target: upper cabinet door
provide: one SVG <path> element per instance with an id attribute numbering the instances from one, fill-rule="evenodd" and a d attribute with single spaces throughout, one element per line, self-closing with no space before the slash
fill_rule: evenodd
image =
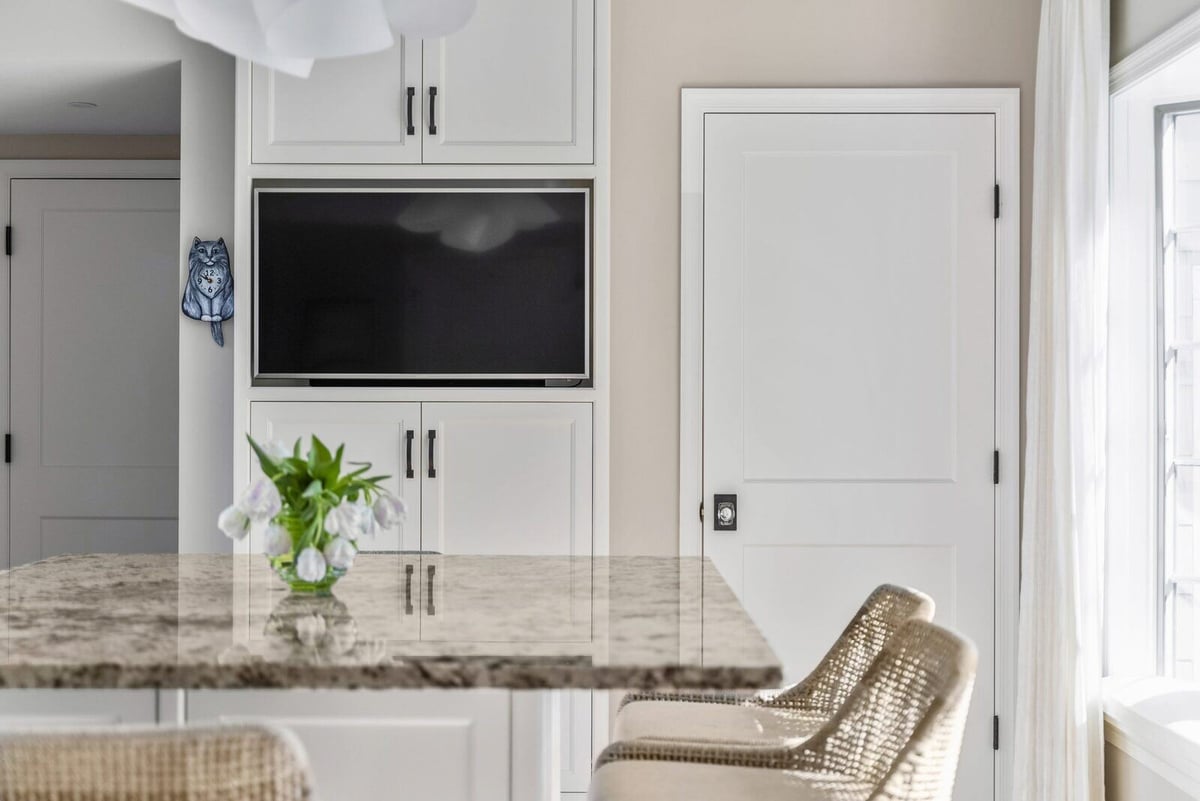
<path id="1" fill-rule="evenodd" d="M 465 29 L 445 38 L 424 42 L 424 163 L 591 163 L 593 159 L 594 48 L 594 0 L 479 0 L 477 11 Z"/>
<path id="2" fill-rule="evenodd" d="M 308 79 L 299 79 L 258 66 L 252 68 L 252 156 L 255 163 L 421 163 L 421 42 L 402 40 L 391 49 L 365 56 L 317 61 Z M 413 91 L 411 130 L 409 126 L 409 89 Z"/>

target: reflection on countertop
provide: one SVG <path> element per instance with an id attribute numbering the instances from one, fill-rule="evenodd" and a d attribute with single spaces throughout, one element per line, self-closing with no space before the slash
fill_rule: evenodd
<path id="1" fill-rule="evenodd" d="M 258 688 L 283 687 L 396 688 L 434 687 L 734 689 L 773 686 L 781 679 L 778 659 L 711 563 L 703 559 L 642 557 L 452 556 L 406 553 L 360 554 L 351 573 L 325 598 L 292 596 L 261 557 L 205 555 L 79 555 L 56 557 L 0 573 L 0 687 L 145 688 Z"/>

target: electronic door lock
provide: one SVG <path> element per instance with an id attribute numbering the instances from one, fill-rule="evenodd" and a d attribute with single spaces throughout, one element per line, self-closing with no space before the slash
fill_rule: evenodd
<path id="1" fill-rule="evenodd" d="M 714 494 L 714 500 L 715 515 L 714 522 L 714 531 L 737 531 L 737 494 Z"/>

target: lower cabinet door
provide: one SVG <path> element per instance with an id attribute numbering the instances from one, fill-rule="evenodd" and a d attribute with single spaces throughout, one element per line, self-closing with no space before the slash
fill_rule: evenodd
<path id="1" fill-rule="evenodd" d="M 157 716 L 157 698 L 155 690 L 78 690 L 58 689 L 36 690 L 9 689 L 0 691 L 0 732 L 49 728 L 83 728 L 124 724 L 155 724 Z"/>
<path id="2" fill-rule="evenodd" d="M 381 532 L 369 543 L 360 543 L 364 550 L 415 550 L 420 547 L 421 495 L 418 468 L 421 457 L 418 451 L 421 444 L 421 405 L 417 403 L 351 402 L 256 402 L 251 404 L 251 433 L 260 443 L 276 439 L 290 448 L 299 438 L 306 453 L 310 437 L 315 434 L 332 449 L 345 445 L 345 462 L 370 462 L 373 467 L 371 474 L 390 476 L 382 485 L 389 492 L 406 500 L 409 509 L 407 525 L 393 531 Z M 261 543 L 251 541 L 251 553 L 261 553 Z M 256 458 L 251 454 L 252 465 L 251 474 L 257 474 Z"/>
<path id="3" fill-rule="evenodd" d="M 217 690 L 188 692 L 187 701 L 188 723 L 221 723 L 266 722 L 288 728 L 301 739 L 314 771 L 318 798 L 342 801 L 377 801 L 384 798 L 427 799 L 442 801 L 504 801 L 510 798 L 510 693 L 498 690 L 426 691 Z"/>

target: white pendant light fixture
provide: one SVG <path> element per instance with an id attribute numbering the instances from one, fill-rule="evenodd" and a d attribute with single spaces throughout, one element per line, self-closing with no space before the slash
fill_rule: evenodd
<path id="1" fill-rule="evenodd" d="M 263 19 L 266 43 L 272 52 L 291 57 L 332 58 L 359 55 L 387 49 L 395 43 L 381 0 L 267 0 L 259 6 L 260 18 L 268 14 L 267 5 L 276 6 L 274 15 Z"/>
<path id="2" fill-rule="evenodd" d="M 313 65 L 312 58 L 289 57 L 272 51 L 268 45 L 255 9 L 250 0 L 176 0 L 176 25 L 181 32 L 192 38 L 204 41 L 228 53 L 298 77 L 307 77 Z"/>
<path id="3" fill-rule="evenodd" d="M 477 0 L 383 0 L 388 21 L 395 30 L 403 35 L 415 38 L 436 38 L 448 35 L 461 29 L 467 24 L 476 10 Z"/>

